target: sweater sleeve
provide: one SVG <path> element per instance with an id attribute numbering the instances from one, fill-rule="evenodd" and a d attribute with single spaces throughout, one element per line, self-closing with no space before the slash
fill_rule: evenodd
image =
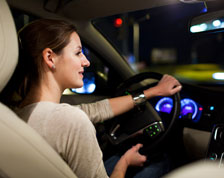
<path id="1" fill-rule="evenodd" d="M 47 123 L 48 131 L 47 135 L 56 150 L 68 164 L 79 178 L 106 178 L 108 177 L 103 163 L 102 154 L 96 138 L 96 133 L 95 129 L 93 125 L 90 121 L 87 115 L 81 110 L 79 108 L 64 104 L 59 107 L 52 115 L 54 119 Z"/>
<path id="2" fill-rule="evenodd" d="M 76 105 L 81 109 L 88 115 L 90 119 L 93 123 L 97 123 L 111 118 L 114 116 L 113 112 L 109 103 L 109 100 L 107 99 L 103 99 L 105 100 L 98 101 L 94 103 L 93 103 L 86 104 Z"/>

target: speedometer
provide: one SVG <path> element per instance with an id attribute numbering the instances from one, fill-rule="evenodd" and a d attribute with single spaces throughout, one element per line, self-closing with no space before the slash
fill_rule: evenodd
<path id="1" fill-rule="evenodd" d="M 192 99 L 186 98 L 184 99 L 182 99 L 181 102 L 181 110 L 180 117 L 183 118 L 188 117 L 186 118 L 192 117 L 190 118 L 195 119 L 196 116 L 198 111 L 198 107 L 196 103 Z"/>

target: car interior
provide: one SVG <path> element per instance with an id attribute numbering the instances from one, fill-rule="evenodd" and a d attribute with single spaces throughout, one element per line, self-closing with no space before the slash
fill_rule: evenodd
<path id="1" fill-rule="evenodd" d="M 223 140 L 224 126 L 223 115 L 224 79 L 217 79 L 208 80 L 204 78 L 211 71 L 217 74 L 221 73 L 224 67 L 220 59 L 223 53 L 224 40 L 222 41 L 224 18 L 224 4 L 217 0 L 213 1 L 189 0 L 135 0 L 131 3 L 126 0 L 121 1 L 85 0 L 38 0 L 34 1 L 24 0 L 0 0 L 0 91 L 0 128 L 0 138 L 1 142 L 0 151 L 0 177 L 6 178 L 47 177 L 51 178 L 64 177 L 72 178 L 76 176 L 68 166 L 52 148 L 31 128 L 21 119 L 16 116 L 12 109 L 19 100 L 14 85 L 17 76 L 13 75 L 17 65 L 19 52 L 18 47 L 17 32 L 25 25 L 36 19 L 45 18 L 63 19 L 72 23 L 77 27 L 83 46 L 83 52 L 91 63 L 90 67 L 85 69 L 84 87 L 80 89 L 65 89 L 60 102 L 75 105 L 83 103 L 94 102 L 105 98 L 138 93 L 145 89 L 156 85 L 165 73 L 173 74 L 181 83 L 184 89 L 170 97 L 156 97 L 126 113 L 107 121 L 95 125 L 98 141 L 104 155 L 105 160 L 116 153 L 122 153 L 136 143 L 143 143 L 144 147 L 139 152 L 147 155 L 152 159 L 159 159 L 162 153 L 167 153 L 172 161 L 174 171 L 164 177 L 204 177 L 214 175 L 221 178 L 223 174 L 224 138 Z M 164 38 L 165 43 L 158 36 L 156 47 L 151 49 L 151 61 L 147 68 L 136 70 L 136 66 L 131 63 L 121 51 L 119 44 L 122 49 L 131 48 L 137 61 L 143 58 L 140 54 L 141 50 L 135 47 L 140 42 L 135 39 L 136 35 L 130 37 L 133 41 L 133 46 L 125 46 L 125 42 L 129 43 L 122 38 L 127 32 L 124 27 L 120 28 L 118 24 L 112 21 L 118 17 L 129 18 L 132 33 L 145 31 L 140 26 L 155 15 L 163 13 L 167 16 L 176 9 L 164 10 L 174 5 L 180 8 L 184 7 L 191 8 L 206 8 L 206 12 L 194 13 L 183 21 L 181 12 L 179 18 L 175 16 L 180 22 L 173 25 L 177 31 L 164 30 L 162 24 L 161 31 L 172 32 L 170 38 L 177 37 L 171 41 L 173 46 L 178 46 L 177 53 L 172 49 L 166 48 L 168 37 L 168 32 Z M 220 45 L 218 57 L 211 62 L 208 58 L 205 63 L 199 64 L 199 61 L 208 56 L 205 48 L 200 48 L 196 63 L 194 53 L 189 51 L 187 44 L 194 40 L 198 46 L 207 44 L 201 38 L 212 39 L 214 36 L 219 39 Z M 205 23 L 209 24 L 218 18 L 221 24 L 212 29 L 205 27 Z M 180 30 L 183 24 L 190 40 L 186 39 L 186 36 L 178 36 L 178 27 Z M 151 43 L 154 44 L 153 33 L 153 28 L 146 33 L 152 32 Z M 114 41 L 116 33 L 121 43 Z M 138 22 L 130 18 L 138 16 Z M 185 65 L 185 61 L 191 61 L 191 64 Z M 163 63 L 159 68 L 156 63 Z M 179 61 L 177 66 L 173 61 Z M 114 32 L 111 27 L 115 28 Z"/>

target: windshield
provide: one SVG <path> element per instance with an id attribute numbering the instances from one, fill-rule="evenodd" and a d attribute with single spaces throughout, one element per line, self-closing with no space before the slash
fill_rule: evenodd
<path id="1" fill-rule="evenodd" d="M 167 73 L 173 75 L 181 81 L 185 82 L 189 81 L 197 84 L 206 85 L 223 85 L 224 83 L 223 69 L 224 45 L 224 39 L 223 32 L 207 34 L 191 34 L 189 28 L 189 20 L 193 17 L 207 12 L 207 9 L 204 3 L 191 4 L 179 3 L 179 4 L 164 6 L 146 10 L 127 13 L 93 20 L 93 23 L 109 41 L 113 44 L 129 63 L 133 69 L 139 72 L 152 71 L 162 73 Z"/>

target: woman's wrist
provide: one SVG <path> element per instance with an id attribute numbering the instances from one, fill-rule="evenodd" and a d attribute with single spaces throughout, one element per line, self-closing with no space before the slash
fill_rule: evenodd
<path id="1" fill-rule="evenodd" d="M 115 166 L 111 176 L 111 178 L 124 177 L 125 177 L 126 172 L 128 167 L 129 167 L 129 163 L 124 154 L 120 159 Z"/>
<path id="2" fill-rule="evenodd" d="M 144 92 L 140 93 L 139 93 L 132 95 L 132 99 L 134 103 L 134 106 L 138 106 L 143 104 L 147 101 L 147 97 L 146 99 Z"/>
<path id="3" fill-rule="evenodd" d="M 122 156 L 121 156 L 120 160 L 125 163 L 123 164 L 128 167 L 130 166 L 130 162 L 125 154 Z"/>
<path id="4" fill-rule="evenodd" d="M 153 87 L 148 89 L 143 91 L 144 94 L 147 100 L 148 99 L 153 98 L 154 97 L 159 95 L 157 95 L 157 91 L 156 87 Z"/>
<path id="5" fill-rule="evenodd" d="M 134 103 L 135 106 L 138 106 L 145 103 L 147 100 L 156 96 L 159 96 L 155 93 L 157 93 L 157 91 L 156 87 L 153 87 L 148 89 L 146 90 L 145 90 L 141 93 L 139 93 L 132 95 L 132 99 Z"/>

